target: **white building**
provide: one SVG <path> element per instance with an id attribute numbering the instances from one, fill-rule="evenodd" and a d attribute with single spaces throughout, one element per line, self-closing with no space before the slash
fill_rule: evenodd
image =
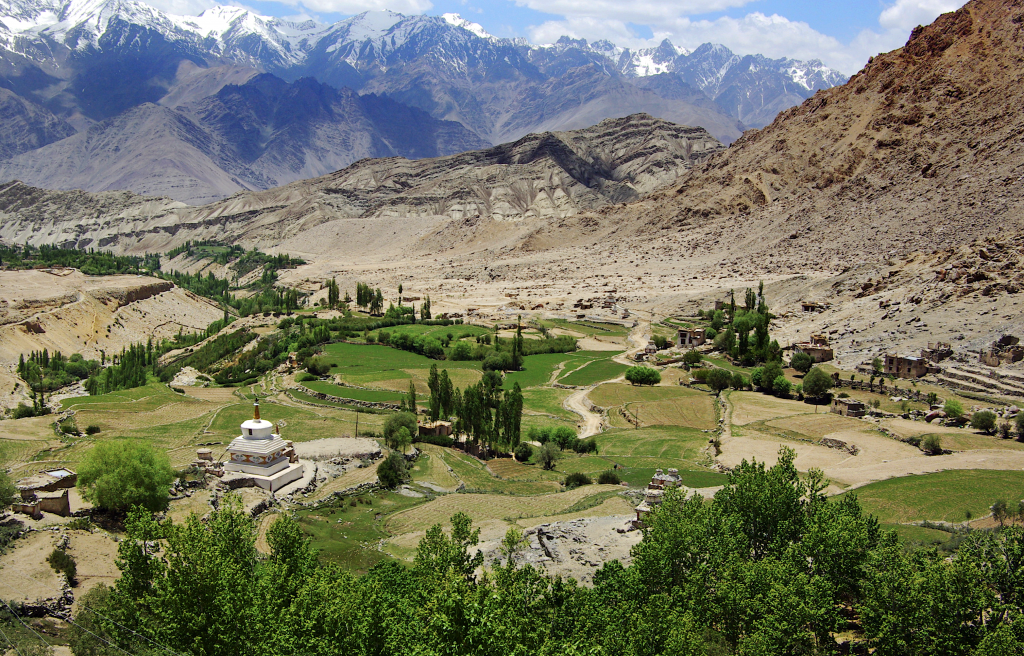
<path id="1" fill-rule="evenodd" d="M 242 434 L 234 439 L 228 447 L 228 459 L 225 465 L 225 471 L 237 472 L 253 478 L 257 485 L 272 492 L 302 477 L 304 468 L 303 464 L 298 462 L 292 443 L 282 439 L 279 434 L 273 432 L 274 426 L 271 422 L 261 419 L 258 401 L 254 405 L 254 418 L 241 423 Z"/>

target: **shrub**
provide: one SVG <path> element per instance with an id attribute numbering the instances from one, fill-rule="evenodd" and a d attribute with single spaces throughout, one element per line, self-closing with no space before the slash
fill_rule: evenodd
<path id="1" fill-rule="evenodd" d="M 703 360 L 702 356 L 699 352 L 694 349 L 692 349 L 686 353 L 683 358 L 684 363 L 689 366 L 694 366 L 698 364 Z"/>
<path id="2" fill-rule="evenodd" d="M 815 363 L 814 358 L 808 354 L 801 351 L 794 354 L 791 359 L 791 367 L 797 371 L 805 374 L 811 370 Z"/>
<path id="3" fill-rule="evenodd" d="M 317 356 L 306 359 L 306 368 L 309 373 L 318 376 L 326 375 L 330 370 L 330 366 L 326 359 L 320 356 Z"/>
<path id="4" fill-rule="evenodd" d="M 452 447 L 454 444 L 454 440 L 451 436 L 435 435 L 418 435 L 414 437 L 414 442 L 426 443 L 446 447 Z"/>
<path id="5" fill-rule="evenodd" d="M 1018 441 L 1024 441 L 1024 411 L 1021 411 L 1016 415 L 1015 422 L 1017 437 Z"/>
<path id="6" fill-rule="evenodd" d="M 782 397 L 788 397 L 792 388 L 792 384 L 783 375 L 779 375 L 774 381 L 772 385 L 772 391 L 775 396 Z"/>
<path id="7" fill-rule="evenodd" d="M 580 472 L 576 472 L 568 475 L 564 481 L 564 485 L 568 491 L 584 485 L 588 485 L 592 484 L 592 480 L 585 474 Z"/>
<path id="8" fill-rule="evenodd" d="M 403 482 L 408 479 L 408 469 L 404 457 L 397 453 L 391 453 L 381 462 L 377 469 L 377 474 L 381 485 L 388 489 L 394 489 Z M 354 499 L 351 505 L 355 505 Z"/>
<path id="9" fill-rule="evenodd" d="M 764 365 L 762 372 L 760 386 L 765 392 L 774 393 L 774 384 L 778 377 L 783 376 L 783 372 L 781 366 L 776 362 L 772 362 Z"/>
<path id="10" fill-rule="evenodd" d="M 533 453 L 533 449 L 531 445 L 525 442 L 521 442 L 514 450 L 514 456 L 516 460 L 523 463 L 528 462 Z"/>
<path id="11" fill-rule="evenodd" d="M 621 483 L 621 479 L 615 470 L 608 470 L 600 473 L 597 479 L 597 484 L 608 485 L 617 485 Z"/>
<path id="12" fill-rule="evenodd" d="M 551 440 L 552 429 L 550 427 L 540 428 L 534 426 L 529 429 L 527 435 L 529 441 L 535 441 L 542 445 Z"/>
<path id="13" fill-rule="evenodd" d="M 709 370 L 705 381 L 712 390 L 717 393 L 723 391 L 731 385 L 733 377 L 731 373 L 723 369 L 716 369 Z"/>
<path id="14" fill-rule="evenodd" d="M 1005 421 L 999 424 L 998 432 L 1001 439 L 1010 439 L 1011 435 L 1011 426 L 1009 422 Z"/>
<path id="15" fill-rule="evenodd" d="M 59 423 L 59 428 L 63 433 L 71 435 L 79 435 L 80 433 L 73 417 L 70 417 Z"/>
<path id="16" fill-rule="evenodd" d="M 987 434 L 993 434 L 996 429 L 996 423 L 997 417 L 995 413 L 989 410 L 984 410 L 973 413 L 971 420 L 971 427 L 976 430 L 984 432 Z"/>
<path id="17" fill-rule="evenodd" d="M 20 495 L 15 484 L 4 470 L 0 469 L 0 510 L 9 506 L 17 500 L 20 499 Z"/>
<path id="18" fill-rule="evenodd" d="M 312 374 L 307 372 L 300 372 L 296 377 L 296 381 L 301 383 L 302 382 L 314 381 L 318 380 L 318 376 Z"/>
<path id="19" fill-rule="evenodd" d="M 385 420 L 382 431 L 385 441 L 390 448 L 395 448 L 397 436 L 400 429 L 405 428 L 410 436 L 418 435 L 418 425 L 415 415 L 409 412 L 400 412 L 388 416 Z"/>
<path id="20" fill-rule="evenodd" d="M 75 517 L 65 525 L 68 530 L 78 530 L 89 531 L 91 532 L 93 525 L 92 521 L 90 517 Z"/>
<path id="21" fill-rule="evenodd" d="M 168 504 L 168 489 L 174 477 L 167 454 L 156 450 L 148 444 L 126 440 L 102 441 L 86 453 L 80 465 L 77 484 L 84 498 L 99 507 L 117 511 L 125 511 L 137 505 L 152 511 L 165 510 Z"/>
<path id="22" fill-rule="evenodd" d="M 749 384 L 746 378 L 739 372 L 735 372 L 732 376 L 731 384 L 734 389 L 738 390 L 745 389 Z"/>
<path id="23" fill-rule="evenodd" d="M 661 374 L 656 370 L 652 368 L 644 366 L 634 366 L 627 370 L 625 374 L 626 380 L 634 385 L 655 385 L 661 383 Z"/>
<path id="24" fill-rule="evenodd" d="M 56 548 L 47 556 L 47 561 L 55 571 L 64 575 L 69 585 L 74 586 L 77 584 L 76 576 L 77 574 L 77 567 L 75 559 L 64 551 Z"/>
<path id="25" fill-rule="evenodd" d="M 584 454 L 591 453 L 597 453 L 597 444 L 594 438 L 588 439 L 574 439 L 570 445 L 573 451 Z"/>
<path id="26" fill-rule="evenodd" d="M 573 447 L 574 443 L 578 441 L 576 431 L 568 426 L 559 426 L 552 432 L 551 441 L 555 444 L 562 450 L 568 449 Z"/>
<path id="27" fill-rule="evenodd" d="M 751 371 L 750 383 L 755 387 L 761 388 L 763 377 L 763 367 L 757 367 Z"/>
<path id="28" fill-rule="evenodd" d="M 931 455 L 941 455 L 943 452 L 940 436 L 932 434 L 925 437 L 920 444 L 920 448 L 925 452 Z"/>
<path id="29" fill-rule="evenodd" d="M 91 424 L 86 427 L 86 435 L 94 435 L 100 433 L 102 428 L 95 424 Z"/>
<path id="30" fill-rule="evenodd" d="M 964 412 L 962 404 L 955 399 L 949 399 L 944 403 L 943 409 L 947 417 L 954 419 L 957 419 L 963 416 Z"/>

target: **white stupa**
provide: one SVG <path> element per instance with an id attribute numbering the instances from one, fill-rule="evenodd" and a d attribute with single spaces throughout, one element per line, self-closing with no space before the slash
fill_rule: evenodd
<path id="1" fill-rule="evenodd" d="M 279 434 L 273 432 L 274 426 L 271 422 L 261 419 L 258 401 L 254 405 L 254 418 L 241 423 L 242 434 L 234 439 L 228 447 L 228 459 L 224 467 L 226 471 L 237 472 L 254 479 L 257 485 L 272 492 L 303 476 L 304 466 L 297 459 L 291 442 L 284 441 Z"/>

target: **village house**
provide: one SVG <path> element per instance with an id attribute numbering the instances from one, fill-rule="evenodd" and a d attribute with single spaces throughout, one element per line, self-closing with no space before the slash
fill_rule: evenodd
<path id="1" fill-rule="evenodd" d="M 950 344 L 945 342 L 941 342 L 933 343 L 929 342 L 927 348 L 921 349 L 921 357 L 924 359 L 934 363 L 939 363 L 953 355 L 953 351 Z"/>
<path id="2" fill-rule="evenodd" d="M 886 354 L 884 358 L 884 374 L 893 376 L 899 378 L 918 378 L 931 373 L 937 373 L 942 370 L 937 366 L 933 365 L 923 358 L 913 356 L 905 357 L 892 354 Z"/>
<path id="3" fill-rule="evenodd" d="M 866 415 L 867 411 L 867 407 L 863 402 L 850 398 L 842 398 L 834 397 L 831 406 L 831 412 L 844 416 L 851 417 L 862 417 Z"/>
<path id="4" fill-rule="evenodd" d="M 692 348 L 706 344 L 706 335 L 704 330 L 700 328 L 694 328 L 690 329 L 684 328 L 679 328 L 677 342 L 679 347 L 684 348 Z"/>
<path id="5" fill-rule="evenodd" d="M 801 301 L 801 311 L 804 312 L 815 313 L 823 311 L 828 309 L 829 305 L 812 301 Z"/>
<path id="6" fill-rule="evenodd" d="M 834 356 L 834 352 L 829 343 L 828 336 L 821 334 L 813 334 L 809 341 L 794 344 L 792 348 L 794 354 L 802 352 L 812 357 L 815 362 L 822 362 L 831 361 Z"/>
<path id="7" fill-rule="evenodd" d="M 40 518 L 43 511 L 63 516 L 69 516 L 71 512 L 69 494 L 69 489 L 75 487 L 77 480 L 77 474 L 71 470 L 62 468 L 42 471 L 35 475 L 18 480 L 16 486 L 21 497 L 21 502 L 12 504 L 12 511 L 29 515 L 35 518 Z"/>
<path id="8" fill-rule="evenodd" d="M 419 427 L 419 436 L 451 436 L 453 432 L 452 423 L 450 422 L 437 420 L 439 421 L 422 423 Z"/>
<path id="9" fill-rule="evenodd" d="M 645 354 L 651 355 L 655 355 L 658 351 L 657 347 L 653 341 L 649 341 L 644 350 Z"/>
<path id="10" fill-rule="evenodd" d="M 681 479 L 676 468 L 672 468 L 665 471 L 657 469 L 648 486 L 643 500 L 635 509 L 637 517 L 632 524 L 637 528 L 644 528 L 644 518 L 655 508 L 661 504 L 666 490 L 672 488 L 683 488 L 685 494 L 685 488 L 681 483 Z"/>

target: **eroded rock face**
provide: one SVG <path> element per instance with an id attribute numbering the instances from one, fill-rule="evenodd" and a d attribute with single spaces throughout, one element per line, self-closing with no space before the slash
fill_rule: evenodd
<path id="1" fill-rule="evenodd" d="M 0 188 L 0 237 L 10 241 L 112 249 L 116 251 L 160 251 L 192 239 L 216 239 L 250 244 L 282 241 L 321 224 L 338 219 L 428 219 L 432 222 L 522 221 L 528 219 L 560 220 L 614 204 L 634 201 L 667 184 L 724 146 L 704 129 L 681 126 L 642 114 L 609 120 L 587 129 L 530 135 L 510 144 L 451 156 L 412 161 L 401 158 L 363 160 L 333 174 L 261 192 L 249 192 L 193 209 L 165 199 L 150 199 L 123 192 L 96 194 L 45 191 L 14 182 Z"/>

